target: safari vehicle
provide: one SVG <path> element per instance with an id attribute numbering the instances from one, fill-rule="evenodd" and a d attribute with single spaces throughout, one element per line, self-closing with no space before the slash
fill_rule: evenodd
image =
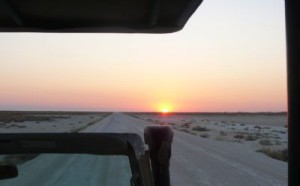
<path id="1" fill-rule="evenodd" d="M 47 0 L 40 1 L 36 0 L 19 1 L 15 0 L 1 0 L 0 5 L 0 32 L 25 32 L 92 33 L 169 33 L 181 30 L 190 17 L 203 0 L 155 0 L 151 1 L 143 0 L 139 1 L 135 0 L 94 1 L 70 0 L 53 1 Z M 144 149 L 144 145 L 140 137 L 134 134 L 0 134 L 0 154 L 43 153 L 81 153 L 104 154 L 110 155 L 115 154 L 124 154 L 129 156 L 133 174 L 132 185 L 169 185 L 169 180 L 168 168 L 172 137 L 172 133 L 168 128 L 147 128 L 145 142 L 149 144 L 149 151 Z M 297 172 L 300 168 L 299 155 L 296 138 L 299 133 L 300 114 L 299 116 L 300 102 L 299 75 L 300 47 L 300 23 L 299 19 L 300 9 L 300 2 L 295 0 L 286 0 L 287 57 L 288 81 L 288 92 L 289 166 L 289 185 L 300 185 L 299 176 Z M 1 179 L 17 176 L 17 171 L 15 165 L 1 165 L 0 170 Z M 165 161 L 162 165 L 157 158 L 157 153 L 163 156 Z M 160 144 L 167 144 L 167 150 L 160 150 Z M 165 137 L 165 132 L 169 135 L 165 138 L 157 138 L 156 135 L 161 134 Z M 107 144 L 114 144 L 114 148 L 108 148 Z"/>
<path id="2" fill-rule="evenodd" d="M 189 18 L 197 8 L 201 4 L 202 0 L 156 0 L 150 1 L 124 0 L 104 1 L 64 0 L 60 1 L 42 0 L 17 1 L 11 0 L 0 1 L 0 32 L 29 32 L 74 33 L 169 33 L 181 30 Z M 130 181 L 131 185 L 142 186 L 158 185 L 165 186 L 170 185 L 170 176 L 169 171 L 173 133 L 171 127 L 165 126 L 150 126 L 145 129 L 144 134 L 144 140 L 148 147 L 146 150 L 145 145 L 139 135 L 130 133 L 81 133 L 75 134 L 59 133 L 18 133 L 0 134 L 0 155 L 33 154 L 53 153 L 74 154 L 119 155 L 123 155 L 128 156 L 132 174 Z M 17 166 L 12 164 L 5 164 L 0 166 L 0 179 L 6 179 L 18 176 Z"/>
<path id="3" fill-rule="evenodd" d="M 149 145 L 149 150 L 145 150 L 143 142 L 139 135 L 131 133 L 45 133 L 41 134 L 37 133 L 11 134 L 2 134 L 0 140 L 0 154 L 6 155 L 29 154 L 27 155 L 35 154 L 54 153 L 73 154 L 116 155 L 121 155 L 128 156 L 132 173 L 132 176 L 130 181 L 131 185 L 143 185 L 147 186 L 154 185 L 170 185 L 169 166 L 171 151 L 171 146 L 173 135 L 171 127 L 165 126 L 150 126 L 145 129 L 145 143 Z M 18 171 L 16 165 L 6 164 L 0 166 L 0 179 L 6 179 L 18 176 Z"/>

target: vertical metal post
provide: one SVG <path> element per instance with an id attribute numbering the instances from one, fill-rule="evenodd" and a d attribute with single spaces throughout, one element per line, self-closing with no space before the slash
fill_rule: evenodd
<path id="1" fill-rule="evenodd" d="M 289 186 L 296 185 L 300 185 L 300 178 L 299 174 L 300 166 L 300 161 L 299 146 L 297 146 L 297 134 L 300 135 L 300 0 L 285 0 L 286 27 L 287 49 L 287 63 L 288 85 L 288 147 L 289 151 L 288 164 L 288 170 Z"/>

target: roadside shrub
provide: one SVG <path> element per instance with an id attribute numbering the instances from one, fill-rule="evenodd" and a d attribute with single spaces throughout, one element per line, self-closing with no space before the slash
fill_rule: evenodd
<path id="1" fill-rule="evenodd" d="M 257 126 L 252 127 L 254 128 L 261 129 L 263 127 Z"/>
<path id="2" fill-rule="evenodd" d="M 282 142 L 278 140 L 276 140 L 275 143 L 275 145 L 282 145 Z"/>
<path id="3" fill-rule="evenodd" d="M 210 130 L 205 127 L 197 126 L 193 128 L 192 129 L 192 130 L 197 131 L 208 131 Z"/>
<path id="4" fill-rule="evenodd" d="M 225 132 L 223 131 L 222 131 L 220 131 L 220 135 L 225 136 L 229 135 Z"/>
<path id="5" fill-rule="evenodd" d="M 272 150 L 268 148 L 264 148 L 259 150 L 256 152 L 260 152 L 263 153 L 268 156 L 274 159 L 280 160 L 286 162 L 288 162 L 288 149 L 278 150 Z"/>
<path id="6" fill-rule="evenodd" d="M 238 134 L 233 137 L 239 139 L 244 139 L 244 135 L 240 134 Z"/>
<path id="7" fill-rule="evenodd" d="M 269 140 L 260 140 L 259 143 L 261 145 L 268 146 L 273 145 L 271 141 Z"/>
<path id="8" fill-rule="evenodd" d="M 220 136 L 217 136 L 216 135 L 215 140 L 220 141 L 225 141 L 227 139 L 225 137 L 218 135 Z"/>
<path id="9" fill-rule="evenodd" d="M 190 127 L 190 123 L 185 123 L 181 125 L 181 127 L 188 128 Z"/>
<path id="10" fill-rule="evenodd" d="M 203 138 L 209 138 L 210 137 L 209 134 L 206 133 L 204 134 L 199 135 Z"/>
<path id="11" fill-rule="evenodd" d="M 257 138 L 255 136 L 251 135 L 247 135 L 245 138 L 245 141 L 255 141 Z"/>

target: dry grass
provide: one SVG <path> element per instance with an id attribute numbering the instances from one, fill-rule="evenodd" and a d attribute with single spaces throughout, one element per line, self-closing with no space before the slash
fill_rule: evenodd
<path id="1" fill-rule="evenodd" d="M 37 124 L 42 121 L 52 121 L 56 119 L 57 118 L 68 118 L 68 117 L 56 114 L 54 114 L 54 115 L 47 112 L 0 112 L 0 122 L 7 123 L 16 122 L 35 121 Z"/>
<path id="2" fill-rule="evenodd" d="M 186 128 L 190 128 L 190 123 L 185 123 L 181 125 L 181 127 Z"/>
<path id="3" fill-rule="evenodd" d="M 193 128 L 192 129 L 192 130 L 197 131 L 206 132 L 204 131 L 208 131 L 210 130 L 205 127 L 197 126 Z"/>
<path id="4" fill-rule="evenodd" d="M 62 112 L 42 111 L 39 112 L 35 111 L 0 111 L 0 122 L 6 123 L 15 122 L 34 121 L 35 121 L 38 123 L 41 121 L 52 121 L 58 118 L 68 118 L 73 115 L 80 115 L 99 114 L 103 114 L 108 115 L 112 113 L 108 112 Z"/>
<path id="5" fill-rule="evenodd" d="M 258 138 L 254 136 L 250 134 L 251 135 L 247 135 L 245 138 L 245 141 L 256 141 L 257 139 Z"/>
<path id="6" fill-rule="evenodd" d="M 220 131 L 220 135 L 223 136 L 227 136 L 228 134 L 226 132 L 222 131 Z"/>
<path id="7" fill-rule="evenodd" d="M 265 154 L 270 157 L 274 159 L 280 160 L 286 162 L 288 162 L 288 149 L 278 150 L 272 150 L 268 148 L 263 148 L 259 150 L 256 152 L 260 152 Z"/>
<path id="8" fill-rule="evenodd" d="M 261 145 L 266 146 L 270 146 L 274 144 L 269 140 L 265 139 L 264 140 L 260 140 L 259 143 Z"/>
<path id="9" fill-rule="evenodd" d="M 244 135 L 240 134 L 238 134 L 234 136 L 234 138 L 239 139 L 244 139 L 245 138 Z"/>
<path id="10" fill-rule="evenodd" d="M 204 134 L 199 135 L 203 138 L 209 138 L 210 136 L 210 135 L 206 133 Z"/>

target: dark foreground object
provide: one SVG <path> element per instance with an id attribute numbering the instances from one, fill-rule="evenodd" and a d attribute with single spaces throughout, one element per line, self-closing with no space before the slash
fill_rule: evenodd
<path id="1" fill-rule="evenodd" d="M 300 107 L 300 64 L 299 66 L 300 58 L 300 1 L 294 0 L 286 0 L 285 3 L 286 27 L 287 55 L 287 66 L 288 88 L 288 151 L 289 149 L 288 158 L 288 186 L 299 186 L 300 184 L 299 169 L 300 171 L 300 156 L 299 145 L 300 121 L 300 113 L 299 115 Z"/>
<path id="2" fill-rule="evenodd" d="M 169 163 L 171 152 L 171 145 L 173 133 L 170 127 L 153 127 L 151 126 L 146 128 L 145 134 L 147 134 L 147 141 L 153 142 L 149 146 L 149 151 L 145 150 L 145 146 L 140 136 L 132 133 L 48 133 L 34 133 L 12 134 L 0 134 L 0 155 L 19 155 L 48 153 L 81 154 L 110 155 L 123 155 L 128 156 L 132 172 L 131 185 L 136 186 L 154 186 L 162 185 L 166 186 L 170 185 L 169 179 Z M 0 164 L 0 179 L 7 179 L 15 177 L 18 175 L 17 167 L 13 164 Z M 158 153 L 160 156 L 153 156 Z"/>
<path id="3" fill-rule="evenodd" d="M 18 176 L 18 170 L 16 166 L 14 165 L 0 165 L 0 180 L 5 179 L 13 178 Z"/>
<path id="4" fill-rule="evenodd" d="M 175 32 L 182 29 L 190 17 L 201 3 L 203 0 L 115 0 L 111 1 L 103 0 L 62 0 L 58 1 L 48 0 L 28 0 L 24 1 L 14 0 L 0 0 L 0 31 L 9 32 L 97 32 L 135 33 L 166 33 Z"/>
<path id="5" fill-rule="evenodd" d="M 171 154 L 171 146 L 173 138 L 173 132 L 171 128 L 172 127 L 151 126 L 152 127 L 147 127 L 144 131 L 144 133 L 145 143 L 149 145 L 150 156 L 152 168 L 152 172 L 154 176 L 154 181 L 155 185 L 163 186 L 168 185 L 170 185 L 170 175 L 169 170 Z"/>

